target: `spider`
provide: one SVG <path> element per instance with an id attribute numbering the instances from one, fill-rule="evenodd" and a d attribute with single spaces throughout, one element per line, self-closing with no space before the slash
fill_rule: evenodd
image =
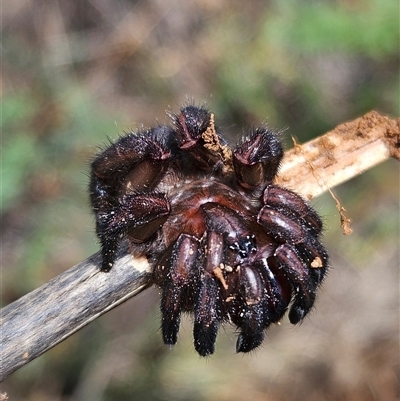
<path id="1" fill-rule="evenodd" d="M 177 114 L 169 112 L 173 126 L 159 126 L 123 136 L 97 156 L 91 164 L 90 191 L 91 204 L 96 218 L 96 231 L 100 241 L 102 258 L 101 270 L 107 273 L 112 267 L 121 241 L 126 238 L 132 255 L 145 254 L 152 264 L 154 281 L 161 289 L 162 336 L 166 345 L 174 345 L 177 341 L 182 311 L 193 313 L 194 348 L 202 357 L 213 354 L 219 326 L 225 322 L 233 323 L 239 330 L 236 346 L 236 352 L 250 352 L 263 342 L 265 329 L 280 320 L 289 308 L 288 318 L 293 325 L 301 322 L 313 306 L 317 291 L 328 268 L 328 255 L 320 241 L 322 223 L 317 213 L 297 194 L 273 183 L 283 156 L 283 150 L 278 134 L 264 126 L 252 129 L 232 150 L 214 124 L 214 115 L 205 108 L 187 104 Z"/>

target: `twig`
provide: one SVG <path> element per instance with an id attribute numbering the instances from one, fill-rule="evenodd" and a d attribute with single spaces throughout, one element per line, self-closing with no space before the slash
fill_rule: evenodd
<path id="1" fill-rule="evenodd" d="M 152 285 L 151 278 L 151 267 L 145 257 L 134 258 L 122 249 L 111 274 L 99 272 L 100 256 L 96 254 L 60 275 L 41 287 L 24 296 L 1 310 L 1 328 L 0 381 L 4 380 L 8 375 L 62 341 L 98 317 Z M 294 148 L 286 153 L 277 183 L 294 190 L 308 199 L 318 196 L 329 188 L 337 185 L 357 175 L 392 156 L 399 158 L 400 141 L 399 122 L 381 116 L 375 112 L 371 112 L 352 122 L 340 125 L 334 130 L 318 138 L 303 145 L 295 144 Z"/>
<path id="2" fill-rule="evenodd" d="M 380 115 L 376 111 L 371 111 L 364 116 L 353 121 L 339 125 L 333 130 L 317 138 L 302 145 L 295 144 L 294 148 L 286 152 L 279 176 L 276 181 L 277 184 L 294 190 L 309 200 L 338 185 L 362 173 L 392 156 L 400 160 L 400 139 L 399 134 L 400 118 L 396 121 Z"/>

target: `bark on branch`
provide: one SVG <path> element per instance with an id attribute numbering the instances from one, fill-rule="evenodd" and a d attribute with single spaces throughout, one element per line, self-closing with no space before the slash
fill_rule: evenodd
<path id="1" fill-rule="evenodd" d="M 122 249 L 111 274 L 99 272 L 100 256 L 96 254 L 68 270 L 44 285 L 0 310 L 0 334 L 1 338 L 0 351 L 0 381 L 4 380 L 8 375 L 62 341 L 101 315 L 152 285 L 151 280 L 151 267 L 145 257 L 134 258 Z M 327 190 L 359 174 L 392 156 L 400 159 L 400 145 L 399 120 L 395 121 L 371 111 L 364 116 L 351 122 L 340 125 L 332 131 L 303 145 L 295 144 L 294 148 L 287 151 L 276 183 L 294 190 L 309 200 L 321 194 Z"/>

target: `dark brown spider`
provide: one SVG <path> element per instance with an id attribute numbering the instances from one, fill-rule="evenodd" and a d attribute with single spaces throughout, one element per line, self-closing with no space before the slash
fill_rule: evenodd
<path id="1" fill-rule="evenodd" d="M 92 164 L 90 187 L 91 202 L 96 218 L 96 229 L 101 245 L 103 272 L 111 269 L 121 240 L 127 237 L 132 254 L 145 254 L 154 266 L 154 281 L 161 289 L 162 334 L 165 344 L 176 344 L 182 312 L 192 312 L 194 316 L 194 347 L 201 356 L 213 354 L 219 325 L 226 321 L 233 323 L 240 329 L 236 347 L 237 352 L 248 352 L 262 344 L 266 327 L 281 319 L 290 305 L 289 319 L 292 324 L 299 323 L 311 309 L 328 265 L 328 256 L 319 239 L 322 229 L 322 223 L 316 212 L 299 196 L 293 192 L 273 184 L 284 151 L 277 135 L 265 126 L 252 130 L 232 151 L 214 125 L 214 116 L 206 109 L 189 105 L 182 108 L 180 114 L 170 113 L 174 127 L 162 126 L 123 136 L 96 157 Z"/>

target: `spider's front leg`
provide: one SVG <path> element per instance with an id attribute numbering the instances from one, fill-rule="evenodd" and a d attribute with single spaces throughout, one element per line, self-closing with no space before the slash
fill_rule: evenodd
<path id="1" fill-rule="evenodd" d="M 160 126 L 151 130 L 130 134 L 121 138 L 96 157 L 92 163 L 90 182 L 90 199 L 96 218 L 96 231 L 101 243 L 102 261 L 102 271 L 109 271 L 113 265 L 120 240 L 124 235 L 129 234 L 131 241 L 141 243 L 152 235 L 168 217 L 170 210 L 169 202 L 164 194 L 152 192 L 152 190 L 164 175 L 170 160 L 173 155 L 175 132 L 169 127 Z"/>
<path id="2" fill-rule="evenodd" d="M 205 172 L 212 172 L 216 173 L 223 170 L 223 166 L 227 161 L 225 158 L 224 149 L 226 150 L 226 143 L 216 128 L 214 122 L 214 116 L 206 108 L 190 105 L 182 108 L 180 114 L 169 113 L 179 138 L 179 146 L 181 150 L 185 152 L 187 159 L 182 162 L 187 163 L 192 163 L 196 169 Z"/>
<path id="3" fill-rule="evenodd" d="M 233 153 L 233 163 L 238 184 L 246 191 L 257 195 L 262 193 L 262 191 L 268 183 L 271 183 L 277 173 L 279 166 L 283 156 L 283 149 L 277 134 L 266 127 L 262 126 L 252 131 L 250 135 L 242 140 Z"/>

